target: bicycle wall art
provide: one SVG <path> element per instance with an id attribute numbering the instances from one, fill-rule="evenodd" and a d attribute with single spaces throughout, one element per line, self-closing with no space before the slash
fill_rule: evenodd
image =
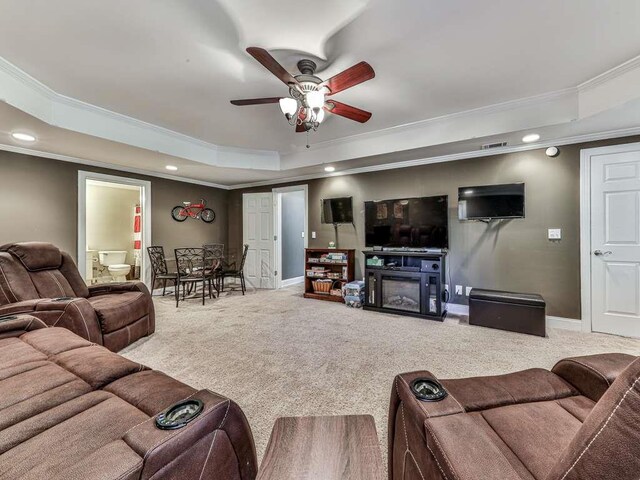
<path id="1" fill-rule="evenodd" d="M 206 200 L 201 198 L 200 203 L 183 202 L 183 205 L 175 206 L 171 211 L 171 215 L 173 219 L 179 222 L 183 222 L 188 218 L 200 219 L 206 223 L 212 223 L 215 219 L 215 212 L 211 209 L 206 207 Z"/>

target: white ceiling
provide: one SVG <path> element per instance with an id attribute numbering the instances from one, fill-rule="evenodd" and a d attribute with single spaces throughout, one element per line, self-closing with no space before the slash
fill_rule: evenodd
<path id="1" fill-rule="evenodd" d="M 326 162 L 376 163 L 378 157 L 401 151 L 456 145 L 485 143 L 469 139 L 507 135 L 533 128 L 547 131 L 545 141 L 572 134 L 640 127 L 630 106 L 640 94 L 637 84 L 640 49 L 640 3 L 636 0 L 403 0 L 330 0 L 314 4 L 282 0 L 151 0 L 92 2 L 80 0 L 0 0 L 0 54 L 10 75 L 0 78 L 0 97 L 10 103 L 0 108 L 0 129 L 14 131 L 20 122 L 30 123 L 42 143 L 34 148 L 116 165 L 119 161 L 110 152 L 134 158 L 141 170 L 160 171 L 169 160 L 180 167 L 176 175 L 229 185 L 318 173 Z M 293 132 L 275 105 L 235 107 L 228 100 L 286 94 L 286 87 L 244 51 L 247 46 L 264 46 L 293 73 L 299 57 L 315 58 L 321 66 L 320 77 L 327 78 L 365 59 L 377 71 L 375 79 L 336 95 L 336 99 L 374 112 L 371 120 L 364 125 L 331 115 L 310 138 L 313 148 L 305 149 L 306 135 Z M 63 101 L 91 113 L 93 121 L 72 121 L 75 111 L 33 106 L 41 99 L 8 81 L 26 74 L 52 90 Z M 100 108 L 181 134 L 177 136 L 159 128 L 153 137 L 125 133 L 105 123 L 116 118 Z M 605 115 L 626 106 L 623 125 L 619 115 Z M 573 133 L 558 126 L 576 123 Z M 613 74 L 591 80 L 614 68 Z"/>

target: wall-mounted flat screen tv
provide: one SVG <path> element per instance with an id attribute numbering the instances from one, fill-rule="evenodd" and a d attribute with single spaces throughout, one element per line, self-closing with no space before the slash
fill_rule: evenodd
<path id="1" fill-rule="evenodd" d="M 343 197 L 339 198 L 322 199 L 322 223 L 334 224 L 353 223 L 353 218 L 352 197 Z"/>
<path id="2" fill-rule="evenodd" d="M 376 246 L 392 248 L 448 248 L 448 199 L 446 195 L 429 197 L 374 201 L 365 202 L 365 231 L 366 247 L 372 247 Z"/>
<path id="3" fill-rule="evenodd" d="M 464 220 L 477 220 L 498 219 L 521 218 L 525 217 L 525 183 L 514 183 L 510 184 L 480 186 L 460 187 L 458 193 L 459 208 L 458 206 L 459 219 Z"/>

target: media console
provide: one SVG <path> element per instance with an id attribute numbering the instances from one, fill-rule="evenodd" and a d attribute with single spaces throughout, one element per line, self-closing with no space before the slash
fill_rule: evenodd
<path id="1" fill-rule="evenodd" d="M 446 306 L 448 295 L 444 288 L 446 281 L 446 253 L 437 253 L 420 251 L 398 250 L 371 251 L 363 251 L 365 259 L 365 300 L 363 309 L 412 316 L 442 321 L 446 315 Z"/>

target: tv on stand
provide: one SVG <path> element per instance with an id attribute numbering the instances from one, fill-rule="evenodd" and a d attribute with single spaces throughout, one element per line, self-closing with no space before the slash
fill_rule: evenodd
<path id="1" fill-rule="evenodd" d="M 444 250 L 448 249 L 448 197 L 444 195 L 427 197 L 411 198 L 365 202 L 365 240 L 366 246 L 377 250 L 402 249 L 409 251 L 423 251 L 427 249 L 435 249 Z"/>
<path id="2" fill-rule="evenodd" d="M 446 307 L 449 295 L 445 288 L 446 278 L 446 257 L 448 246 L 448 199 L 446 195 L 365 202 L 365 230 L 366 246 L 374 248 L 365 252 L 365 309 L 442 321 L 447 314 Z"/>

